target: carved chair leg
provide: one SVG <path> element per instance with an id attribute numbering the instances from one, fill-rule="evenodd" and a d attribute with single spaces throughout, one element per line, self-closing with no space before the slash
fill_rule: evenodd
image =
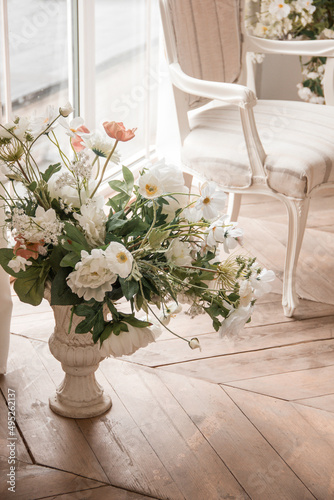
<path id="1" fill-rule="evenodd" d="M 236 222 L 238 218 L 241 204 L 241 199 L 242 195 L 241 194 L 233 193 L 229 193 L 228 198 L 228 215 L 230 216 L 230 220 L 234 222 Z"/>
<path id="2" fill-rule="evenodd" d="M 310 202 L 309 198 L 302 200 L 292 200 L 285 198 L 284 202 L 286 206 L 288 214 L 288 238 L 285 262 L 283 285 L 283 296 L 282 303 L 285 316 L 292 317 L 298 304 L 298 298 L 296 292 L 296 271 L 298 259 L 303 239 Z"/>

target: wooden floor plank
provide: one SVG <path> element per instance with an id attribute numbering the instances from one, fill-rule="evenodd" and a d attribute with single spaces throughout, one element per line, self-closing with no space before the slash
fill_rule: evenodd
<path id="1" fill-rule="evenodd" d="M 15 455 L 16 459 L 28 463 L 32 463 L 30 456 L 18 430 L 16 426 L 13 428 L 14 435 L 12 436 L 9 435 L 8 422 L 8 408 L 4 396 L 0 393 L 0 455 L 8 458 L 9 454 L 8 451 L 9 449 L 7 445 L 15 442 Z M 11 441 L 7 440 L 11 437 L 16 438 Z M 4 376 L 0 375 L 0 378 Z"/>
<path id="2" fill-rule="evenodd" d="M 95 488 L 92 490 L 85 490 L 76 498 L 80 498 L 84 500 L 159 500 L 159 499 L 152 497 L 145 496 L 116 488 L 112 486 L 104 486 L 102 487 Z M 73 496 L 72 492 L 67 494 L 48 497 L 47 496 L 47 500 L 73 500 Z M 38 499 L 39 500 L 46 500 L 46 497 Z"/>
<path id="3" fill-rule="evenodd" d="M 172 393 L 188 414 L 217 453 L 221 459 L 228 467 L 252 499 L 280 499 L 314 498 L 310 493 L 252 424 L 219 386 L 169 373 L 159 371 L 159 375 Z M 271 474 L 271 464 L 275 464 L 285 481 L 277 481 Z"/>
<path id="4" fill-rule="evenodd" d="M 174 364 L 164 367 L 165 370 L 178 373 L 189 376 L 216 383 L 222 383 L 235 381 L 291 372 L 298 370 L 309 369 L 326 366 L 334 365 L 334 339 L 329 341 L 308 342 L 308 343 L 285 347 L 281 347 L 263 350 L 223 356 Z"/>
<path id="5" fill-rule="evenodd" d="M 66 493 L 70 493 L 72 498 L 94 498 L 94 489 L 102 485 L 102 483 L 59 470 L 20 462 L 16 462 L 15 479 L 15 493 L 7 490 L 11 485 L 7 484 L 7 480 L 0 481 L 0 496 L 1 500 L 9 500 L 14 498 L 16 500 L 36 500 L 45 497 Z M 8 462 L 0 458 L 0 465 L 3 479 L 8 472 Z M 80 493 L 84 490 L 91 491 L 90 496 L 85 497 Z"/>
<path id="6" fill-rule="evenodd" d="M 21 337 L 12 336 L 7 375 L 0 378 L 1 389 L 5 395 L 9 387 L 16 391 L 17 421 L 34 458 L 37 463 L 79 474 L 92 479 L 107 482 L 107 477 L 77 425 L 75 421 L 61 417 L 52 412 L 48 405 L 48 398 L 55 390 L 55 385 L 44 368 L 29 340 Z"/>
<path id="7" fill-rule="evenodd" d="M 290 401 L 325 395 L 333 393 L 333 385 L 332 381 L 334 376 L 334 365 L 325 367 L 280 374 L 227 383 L 227 385 L 270 396 Z"/>
<path id="8" fill-rule="evenodd" d="M 322 421 L 314 417 L 311 423 L 306 420 L 295 406 L 301 406 L 233 388 L 225 388 L 225 390 L 250 420 L 314 495 L 317 500 L 328 500 L 334 497 L 334 474 L 333 470 L 334 454 L 334 449 L 324 436 L 321 430 Z M 272 467 L 275 482 L 285 481 L 285 475 L 275 463 Z M 334 425 L 329 432 L 333 438 Z M 263 498 L 270 498 L 269 495 Z"/>
<path id="9" fill-rule="evenodd" d="M 113 405 L 110 411 L 98 418 L 77 420 L 77 424 L 97 459 L 103 465 L 103 469 L 110 483 L 116 486 L 147 495 L 179 500 L 183 498 L 173 480 L 120 399 L 112 388 L 114 378 L 118 376 L 118 366 L 117 360 L 107 381 L 100 369 L 96 374 L 98 382 L 102 385 L 106 393 L 111 397 Z M 52 357 L 46 344 L 39 342 L 34 342 L 34 347 L 47 372 L 57 385 L 63 379 L 63 373 L 59 362 Z M 100 366 L 102 367 L 115 360 L 104 360 Z"/>
<path id="10" fill-rule="evenodd" d="M 178 339 L 170 340 L 164 340 L 151 344 L 144 349 L 140 349 L 130 357 L 125 357 L 128 361 L 141 364 L 148 366 L 158 366 L 183 362 L 198 359 L 202 359 L 227 354 L 243 352 L 295 344 L 302 342 L 308 342 L 318 340 L 328 340 L 333 338 L 334 316 L 325 317 L 279 324 L 244 329 L 236 336 L 232 339 L 220 339 L 217 333 L 201 335 L 200 340 L 202 351 L 190 349 L 187 343 Z M 194 330 L 192 335 L 197 336 Z"/>
<path id="11" fill-rule="evenodd" d="M 177 402 L 156 374 L 152 370 L 135 367 L 128 363 L 108 359 L 101 368 L 106 377 L 110 380 L 115 390 L 148 441 L 175 482 L 181 492 L 183 497 L 190 500 L 202 500 L 206 498 L 213 500 L 221 500 L 227 498 L 248 498 L 244 491 L 207 441 L 202 435 L 187 414 Z"/>
<path id="12" fill-rule="evenodd" d="M 322 396 L 297 400 L 294 402 L 307 406 L 312 407 L 334 413 L 334 394 L 330 394 Z"/>

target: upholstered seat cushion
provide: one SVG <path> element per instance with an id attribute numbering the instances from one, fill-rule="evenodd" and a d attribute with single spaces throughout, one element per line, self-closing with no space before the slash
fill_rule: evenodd
<path id="1" fill-rule="evenodd" d="M 259 101 L 254 110 L 259 133 L 267 155 L 265 166 L 269 186 L 277 192 L 296 198 L 303 198 L 319 185 L 326 183 L 334 182 L 334 107 L 291 101 Z M 190 112 L 190 121 L 191 131 L 185 140 L 182 152 L 182 161 L 190 168 L 227 187 L 246 188 L 252 184 L 251 172 L 240 120 L 240 113 L 238 109 L 212 102 L 210 106 Z"/>

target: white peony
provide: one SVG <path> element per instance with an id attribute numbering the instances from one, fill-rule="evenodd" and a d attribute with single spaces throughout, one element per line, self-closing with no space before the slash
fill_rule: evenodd
<path id="1" fill-rule="evenodd" d="M 117 276 L 110 267 L 110 263 L 106 257 L 104 251 L 100 249 L 93 249 L 90 254 L 85 251 L 81 251 L 81 259 L 76 265 L 74 271 L 70 273 L 67 279 L 67 283 L 71 290 L 80 297 L 84 297 L 87 301 L 93 298 L 98 302 L 102 302 L 107 292 L 112 290 L 112 285 L 117 280 Z"/>
<path id="2" fill-rule="evenodd" d="M 149 343 L 154 342 L 161 333 L 161 329 L 156 324 L 149 327 L 140 328 L 131 326 L 132 325 L 127 324 L 129 332 L 125 332 L 121 331 L 119 335 L 112 334 L 104 341 L 100 347 L 100 354 L 105 357 L 112 356 L 117 357 L 125 355 L 130 355 L 142 347 L 146 347 Z"/>
<path id="3" fill-rule="evenodd" d="M 226 195 L 223 191 L 217 190 L 218 185 L 214 182 L 208 182 L 201 186 L 201 196 L 196 203 L 196 209 L 202 213 L 203 218 L 210 221 L 218 217 L 224 209 L 226 200 Z"/>
<path id="4" fill-rule="evenodd" d="M 227 318 L 223 320 L 222 324 L 219 330 L 219 337 L 232 337 L 235 335 L 237 335 L 244 326 L 251 316 L 252 308 L 249 304 L 247 307 L 240 307 L 232 311 Z"/>
<path id="5" fill-rule="evenodd" d="M 98 246 L 103 244 L 105 240 L 106 230 L 106 224 L 107 218 L 103 210 L 104 200 L 102 196 L 98 196 L 92 200 L 88 200 L 86 204 L 81 206 L 81 215 L 75 213 L 73 217 L 77 220 L 84 231 L 87 242 L 92 246 Z"/>
<path id="6" fill-rule="evenodd" d="M 113 271 L 122 278 L 127 278 L 132 270 L 133 261 L 133 257 L 131 253 L 127 250 L 125 246 L 119 243 L 115 242 L 111 242 L 105 251 L 105 255 L 107 259 L 108 264 Z"/>
<path id="7" fill-rule="evenodd" d="M 32 263 L 33 262 L 29 261 L 23 257 L 19 256 L 15 256 L 12 260 L 9 261 L 8 266 L 10 268 L 16 273 L 17 273 L 22 270 L 24 271 L 26 270 L 26 266 L 32 265 Z"/>
<path id="8" fill-rule="evenodd" d="M 191 250 L 189 243 L 176 239 L 174 239 L 165 254 L 168 261 L 172 264 L 179 266 L 191 265 L 192 261 L 192 258 L 190 254 Z"/>

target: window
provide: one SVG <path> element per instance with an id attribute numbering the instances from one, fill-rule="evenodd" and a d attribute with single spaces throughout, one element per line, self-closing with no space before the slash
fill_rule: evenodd
<path id="1" fill-rule="evenodd" d="M 74 103 L 77 113 L 84 117 L 91 129 L 105 120 L 123 121 L 127 128 L 138 127 L 136 138 L 121 149 L 122 161 L 127 163 L 142 156 L 148 157 L 155 141 L 158 82 L 158 3 L 150 0 L 37 0 L 0 0 L 2 8 L 1 24 L 3 61 L 0 70 L 2 112 L 4 116 L 40 114 L 49 103 L 58 106 L 69 100 Z M 49 148 L 41 147 L 40 156 L 46 162 L 52 161 Z"/>

